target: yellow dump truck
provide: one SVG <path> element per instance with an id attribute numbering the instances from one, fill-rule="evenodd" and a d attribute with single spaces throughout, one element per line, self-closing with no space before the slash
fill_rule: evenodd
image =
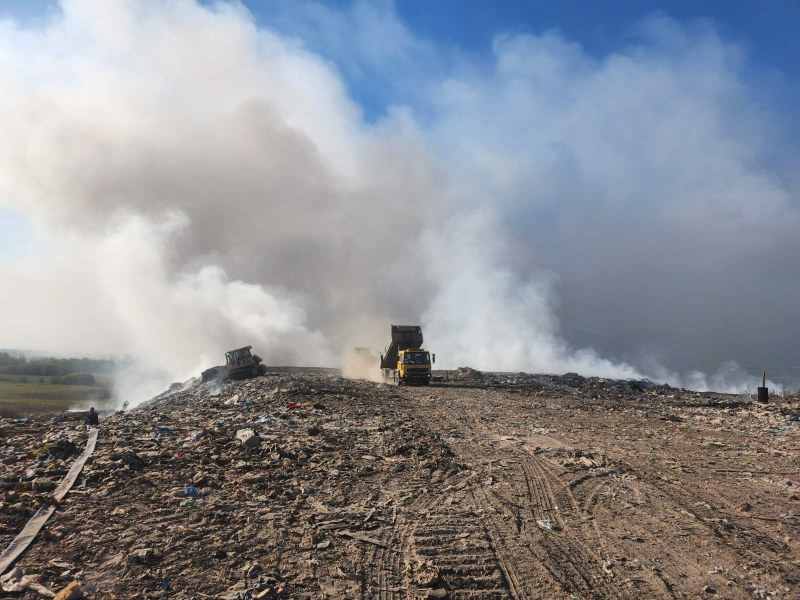
<path id="1" fill-rule="evenodd" d="M 385 381 L 394 381 L 399 385 L 406 384 L 429 385 L 431 378 L 431 366 L 435 359 L 430 353 L 422 348 L 423 340 L 422 331 L 420 325 L 391 325 L 391 336 L 384 351 L 381 355 L 381 368 Z"/>

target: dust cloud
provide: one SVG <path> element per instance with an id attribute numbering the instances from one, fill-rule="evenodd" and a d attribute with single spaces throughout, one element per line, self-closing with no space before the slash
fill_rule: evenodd
<path id="1" fill-rule="evenodd" d="M 642 377 L 725 389 L 731 377 L 696 374 L 684 358 L 708 372 L 747 353 L 756 334 L 788 319 L 797 296 L 798 213 L 796 189 L 780 167 L 768 166 L 765 133 L 781 123 L 765 113 L 744 80 L 741 51 L 709 29 L 686 30 L 662 17 L 643 24 L 637 43 L 599 61 L 559 34 L 498 36 L 488 65 L 465 56 L 444 59 L 440 50 L 407 32 L 388 4 L 376 26 L 397 29 L 412 56 L 439 69 L 419 69 L 414 101 L 400 93 L 376 119 L 366 119 L 338 65 L 312 42 L 279 27 L 294 8 L 258 22 L 238 3 L 66 0 L 35 24 L 0 21 L 0 204 L 28 217 L 35 231 L 34 249 L 21 259 L 0 261 L 0 345 L 60 353 L 110 353 L 134 357 L 134 366 L 119 380 L 118 399 L 137 402 L 224 359 L 224 350 L 249 344 L 271 365 L 344 366 L 348 375 L 371 375 L 348 357 L 355 346 L 368 346 L 376 355 L 392 323 L 421 323 L 438 367 Z M 754 322 L 741 319 L 769 282 L 777 299 Z M 387 71 L 403 52 L 397 48 L 386 55 Z M 355 43 L 350 65 L 366 60 Z M 781 277 L 766 282 L 766 264 Z M 757 228 L 769 229 L 769 237 L 748 235 Z M 395 90 L 410 76 L 400 68 Z"/>
<path id="2" fill-rule="evenodd" d="M 341 364 L 341 372 L 344 377 L 352 379 L 362 379 L 380 383 L 384 382 L 383 376 L 380 367 L 380 357 L 374 354 L 367 348 L 363 348 L 359 347 L 344 355 Z"/>

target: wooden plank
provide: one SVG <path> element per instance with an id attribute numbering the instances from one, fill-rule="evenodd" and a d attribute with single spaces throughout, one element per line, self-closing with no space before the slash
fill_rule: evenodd
<path id="1" fill-rule="evenodd" d="M 93 453 L 98 435 L 98 428 L 92 428 L 86 445 L 83 451 L 73 463 L 67 474 L 54 491 L 53 496 L 57 502 L 60 502 L 70 489 L 82 470 L 85 463 L 89 457 Z"/>
<path id="2" fill-rule="evenodd" d="M 55 510 L 55 506 L 49 505 L 40 508 L 33 516 L 18 535 L 0 555 L 0 576 L 4 573 L 30 545 Z M 89 456 L 93 453 L 96 443 L 98 432 L 97 428 L 92 428 L 84 450 L 74 462 L 70 469 L 53 493 L 53 497 L 56 502 L 60 502 L 73 485 Z"/>
<path id="3" fill-rule="evenodd" d="M 384 543 L 379 540 L 362 535 L 354 532 L 346 531 L 342 531 L 338 533 L 337 531 L 338 535 L 359 541 L 372 544 L 386 549 L 395 552 L 400 552 L 399 550 Z"/>
<path id="4" fill-rule="evenodd" d="M 55 510 L 55 506 L 42 506 L 28 522 L 20 533 L 9 545 L 0 556 L 0 574 L 4 573 L 29 546 L 33 541 L 49 518 Z"/>

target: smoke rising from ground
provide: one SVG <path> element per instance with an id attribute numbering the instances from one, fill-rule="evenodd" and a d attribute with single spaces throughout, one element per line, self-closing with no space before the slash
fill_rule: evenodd
<path id="1" fill-rule="evenodd" d="M 0 203 L 31 216 L 40 248 L 23 260 L 0 262 L 4 290 L 0 304 L 0 346 L 131 355 L 144 375 L 130 376 L 121 396 L 137 401 L 222 360 L 225 349 L 251 343 L 268 364 L 336 365 L 355 346 L 381 347 L 391 323 L 421 323 L 438 366 L 651 377 L 721 389 L 740 385 L 727 366 L 711 377 L 724 362 L 767 358 L 752 347 L 760 345 L 796 361 L 798 275 L 798 197 L 785 161 L 770 161 L 785 118 L 768 112 L 747 81 L 747 56 L 708 26 L 683 27 L 663 17 L 644 22 L 631 45 L 599 61 L 559 34 L 497 36 L 491 61 L 447 55 L 406 31 L 389 6 L 321 15 L 304 34 L 325 31 L 329 43 L 351 28 L 372 28 L 370 39 L 385 39 L 379 62 L 356 37 L 348 66 L 382 64 L 399 100 L 374 122 L 365 119 L 338 67 L 313 43 L 279 29 L 286 13 L 259 27 L 242 6 L 224 3 L 202 6 L 193 1 L 119 2 L 68 0 L 41 25 L 0 24 Z M 284 10 L 302 24 L 308 2 Z M 129 387 L 145 380 L 152 390 Z"/>

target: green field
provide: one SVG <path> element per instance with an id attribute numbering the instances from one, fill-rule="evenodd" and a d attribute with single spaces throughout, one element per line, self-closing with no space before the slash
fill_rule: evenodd
<path id="1" fill-rule="evenodd" d="M 83 408 L 93 405 L 100 409 L 111 399 L 108 376 L 95 376 L 99 385 L 93 386 L 51 384 L 49 377 L 4 375 L 0 380 L 0 417 L 17 417 L 34 414 L 62 412 L 70 408 Z"/>

